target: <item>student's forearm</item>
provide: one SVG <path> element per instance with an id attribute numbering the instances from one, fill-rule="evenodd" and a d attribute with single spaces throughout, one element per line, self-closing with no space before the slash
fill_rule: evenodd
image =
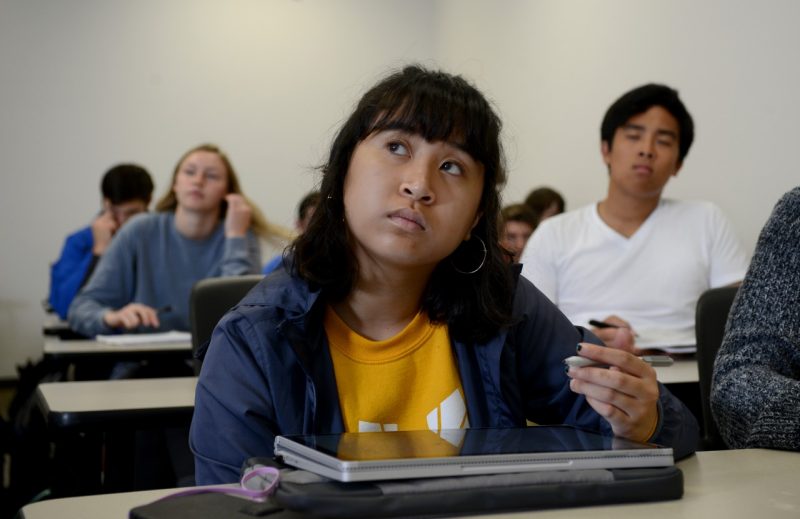
<path id="1" fill-rule="evenodd" d="M 237 238 L 226 238 L 223 258 L 221 268 L 221 276 L 233 276 L 249 274 L 255 274 L 260 272 L 260 254 L 251 242 L 252 238 L 246 237 L 241 237 Z"/>

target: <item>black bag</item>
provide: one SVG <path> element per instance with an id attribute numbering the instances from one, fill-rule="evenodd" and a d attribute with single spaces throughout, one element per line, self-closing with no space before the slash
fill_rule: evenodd
<path id="1" fill-rule="evenodd" d="M 268 516 L 272 519 L 285 519 L 303 517 L 338 518 L 392 517 L 440 517 L 495 512 L 506 512 L 633 502 L 641 502 L 679 499 L 683 493 L 683 478 L 680 469 L 671 467 L 601 470 L 535 472 L 357 483 L 345 483 L 329 480 L 303 470 L 282 469 L 280 483 L 274 495 L 264 504 L 220 494 L 186 496 L 157 502 L 132 509 L 130 517 L 137 519 L 157 519 L 190 517 L 197 519 L 216 517 L 242 518 Z M 264 463 L 275 464 L 271 460 L 253 459 L 250 464 Z"/>
<path id="2" fill-rule="evenodd" d="M 52 468 L 51 445 L 45 421 L 36 401 L 36 390 L 39 383 L 64 381 L 67 377 L 66 366 L 60 362 L 46 357 L 35 362 L 27 361 L 25 365 L 17 365 L 18 378 L 14 395 L 10 403 L 8 412 L 9 420 L 2 425 L 2 439 L 0 439 L 0 456 L 11 465 L 3 471 L 8 474 L 9 484 L 7 495 L 0 499 L 0 517 L 6 517 L 39 495 L 47 495 L 54 477 Z"/>

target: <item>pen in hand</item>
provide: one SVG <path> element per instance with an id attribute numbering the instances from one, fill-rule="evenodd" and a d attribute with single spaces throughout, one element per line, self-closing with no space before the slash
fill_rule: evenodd
<path id="1" fill-rule="evenodd" d="M 577 356 L 572 356 L 567 358 L 563 361 L 566 366 L 571 367 L 585 367 L 592 366 L 609 367 L 606 365 L 585 357 Z M 664 355 L 647 355 L 639 357 L 639 358 L 654 367 L 667 367 L 672 365 L 674 361 L 671 357 Z"/>
<path id="2" fill-rule="evenodd" d="M 589 324 L 594 327 L 600 329 L 606 329 L 611 328 L 615 329 L 624 328 L 632 330 L 629 326 L 619 325 L 607 322 L 594 319 L 589 320 Z M 633 337 L 638 337 L 638 333 L 633 333 Z"/>
<path id="3" fill-rule="evenodd" d="M 594 327 L 601 329 L 610 328 L 622 328 L 623 326 L 618 325 L 598 320 L 592 319 L 589 320 L 589 324 Z"/>

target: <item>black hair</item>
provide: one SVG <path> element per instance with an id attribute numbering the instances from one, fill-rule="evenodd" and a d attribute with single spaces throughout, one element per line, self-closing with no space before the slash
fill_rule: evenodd
<path id="1" fill-rule="evenodd" d="M 541 187 L 533 190 L 528 194 L 524 202 L 533 212 L 536 218 L 537 223 L 540 221 L 542 213 L 549 208 L 555 203 L 558 209 L 558 214 L 563 213 L 565 209 L 565 202 L 561 194 L 553 189 L 548 187 Z"/>
<path id="2" fill-rule="evenodd" d="M 352 250 L 344 217 L 344 182 L 356 144 L 375 132 L 390 129 L 398 129 L 418 134 L 428 141 L 455 141 L 484 167 L 484 182 L 479 208 L 481 216 L 468 241 L 464 242 L 434 269 L 423 296 L 421 307 L 433 322 L 446 323 L 453 339 L 478 343 L 486 341 L 501 327 L 510 324 L 513 293 L 511 273 L 498 242 L 499 191 L 506 179 L 503 153 L 500 139 L 501 121 L 482 94 L 463 78 L 438 71 L 430 71 L 418 66 L 409 66 L 390 75 L 366 92 L 334 138 L 327 163 L 322 167 L 321 200 L 306 231 L 292 244 L 296 272 L 313 286 L 319 287 L 330 301 L 340 301 L 350 293 L 358 276 L 358 264 Z M 485 262 L 475 274 L 459 273 L 475 269 L 483 257 L 481 239 L 486 249 Z"/>
<path id="3" fill-rule="evenodd" d="M 150 203 L 154 186 L 148 171 L 139 165 L 131 164 L 119 164 L 109 169 L 104 175 L 101 182 L 101 188 L 102 196 L 110 201 L 114 205 L 136 200 L 141 200 L 148 204 Z"/>
<path id="4" fill-rule="evenodd" d="M 694 125 L 692 117 L 679 97 L 678 91 L 665 85 L 655 84 L 647 84 L 636 88 L 626 93 L 613 103 L 606 112 L 601 125 L 601 141 L 606 142 L 611 150 L 614 135 L 617 129 L 623 126 L 634 116 L 645 112 L 654 106 L 664 107 L 677 121 L 679 128 L 679 162 L 683 162 L 690 148 L 694 138 Z"/>

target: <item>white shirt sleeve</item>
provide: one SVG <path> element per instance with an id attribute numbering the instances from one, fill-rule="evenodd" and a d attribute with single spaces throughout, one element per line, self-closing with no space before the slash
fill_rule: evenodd
<path id="1" fill-rule="evenodd" d="M 723 286 L 742 281 L 747 271 L 749 260 L 728 219 L 718 207 L 712 205 L 711 220 L 713 235 L 713 241 L 711 245 L 711 266 L 709 276 L 709 283 L 712 288 Z"/>
<path id="2" fill-rule="evenodd" d="M 558 267 L 555 260 L 559 246 L 556 239 L 555 226 L 546 221 L 540 224 L 527 243 L 520 260 L 523 265 L 522 275 L 530 281 L 556 305 L 558 305 Z"/>

